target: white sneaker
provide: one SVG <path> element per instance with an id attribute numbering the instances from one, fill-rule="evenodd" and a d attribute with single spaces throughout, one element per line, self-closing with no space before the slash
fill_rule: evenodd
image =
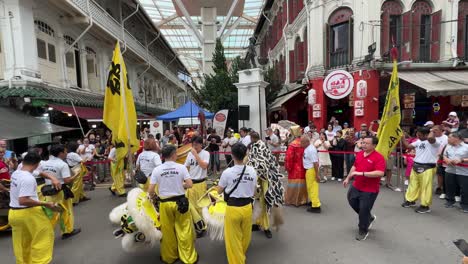
<path id="1" fill-rule="evenodd" d="M 461 197 L 459 196 L 455 196 L 455 200 L 456 202 L 460 202 L 461 201 Z"/>
<path id="2" fill-rule="evenodd" d="M 342 179 L 340 178 L 339 177 L 338 182 L 342 182 Z"/>
<path id="3" fill-rule="evenodd" d="M 405 186 L 408 186 L 409 185 L 409 181 L 407 180 L 405 180 L 404 183 Z"/>
<path id="4" fill-rule="evenodd" d="M 334 181 L 337 179 L 334 177 L 332 177 L 331 180 Z"/>
<path id="5" fill-rule="evenodd" d="M 402 190 L 400 188 L 396 187 L 396 188 L 392 190 L 396 192 L 401 192 Z"/>
<path id="6" fill-rule="evenodd" d="M 441 199 L 445 199 L 446 198 L 446 194 L 442 193 L 444 194 L 442 194 L 438 197 Z"/>

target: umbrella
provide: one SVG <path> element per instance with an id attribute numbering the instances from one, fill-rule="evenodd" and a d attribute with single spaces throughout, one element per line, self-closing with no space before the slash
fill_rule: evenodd
<path id="1" fill-rule="evenodd" d="M 282 127 L 287 130 L 288 130 L 293 126 L 298 126 L 297 124 L 291 121 L 287 120 L 282 120 L 278 122 L 278 125 Z"/>

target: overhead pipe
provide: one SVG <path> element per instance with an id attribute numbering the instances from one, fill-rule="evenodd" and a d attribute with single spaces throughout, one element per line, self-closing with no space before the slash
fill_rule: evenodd
<path id="1" fill-rule="evenodd" d="M 312 34 L 309 34 L 310 26 L 311 24 L 309 10 L 308 0 L 304 0 L 305 5 L 306 9 L 306 14 L 307 20 L 306 24 L 307 30 L 307 37 L 308 37 Z M 304 72 L 304 78 L 306 78 L 308 82 L 309 81 L 308 77 L 308 73 L 310 66 L 311 59 L 311 55 L 308 47 L 305 47 L 307 51 L 307 66 Z M 311 45 L 310 42 L 311 41 L 307 41 L 308 46 Z"/>
<path id="2" fill-rule="evenodd" d="M 123 18 L 121 26 L 122 34 L 122 43 L 124 47 L 123 51 L 121 52 L 122 56 L 127 50 L 127 47 L 125 39 L 125 30 L 124 26 L 125 22 L 139 11 L 140 4 L 138 3 L 135 11 L 133 12 L 128 16 L 124 19 Z"/>

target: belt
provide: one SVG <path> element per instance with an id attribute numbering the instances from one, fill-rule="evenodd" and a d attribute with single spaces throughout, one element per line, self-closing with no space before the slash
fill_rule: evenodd
<path id="1" fill-rule="evenodd" d="M 228 201 L 227 200 L 227 205 L 230 206 L 241 207 L 252 203 L 253 201 L 253 199 L 251 198 L 240 198 L 230 197 Z"/>
<path id="2" fill-rule="evenodd" d="M 424 163 L 414 162 L 414 164 L 422 166 L 432 167 L 432 168 L 436 167 L 436 163 Z"/>
<path id="3" fill-rule="evenodd" d="M 34 207 L 10 207 L 11 210 L 19 210 L 32 208 Z"/>
<path id="4" fill-rule="evenodd" d="M 185 197 L 185 195 L 178 195 L 180 196 L 175 196 L 163 199 L 160 199 L 160 202 L 176 202 Z"/>
<path id="5" fill-rule="evenodd" d="M 193 184 L 196 184 L 204 182 L 208 179 L 206 178 L 202 178 L 204 179 L 192 179 Z"/>

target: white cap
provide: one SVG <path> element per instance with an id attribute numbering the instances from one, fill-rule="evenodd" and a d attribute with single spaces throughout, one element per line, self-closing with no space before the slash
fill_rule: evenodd
<path id="1" fill-rule="evenodd" d="M 455 112 L 451 112 L 450 111 L 449 116 L 453 116 L 457 117 L 457 113 Z"/>
<path id="2" fill-rule="evenodd" d="M 434 122 L 432 121 L 427 121 L 424 125 L 425 127 L 430 126 L 434 126 Z"/>

